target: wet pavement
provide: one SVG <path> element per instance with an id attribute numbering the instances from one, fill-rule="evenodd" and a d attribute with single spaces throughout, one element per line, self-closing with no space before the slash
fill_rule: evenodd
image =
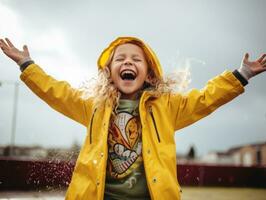
<path id="1" fill-rule="evenodd" d="M 64 200 L 65 192 L 67 191 L 0 191 L 0 199 L 3 200 L 3 199 L 8 200 L 20 200 L 22 199 L 33 200 L 37 199 L 42 200 Z"/>
<path id="2" fill-rule="evenodd" d="M 259 189 L 257 188 L 236 188 L 214 187 L 182 187 L 182 200 L 207 200 L 205 199 L 212 200 L 265 200 L 266 194 L 266 188 Z M 17 200 L 27 199 L 28 200 L 33 200 L 37 199 L 42 200 L 64 200 L 66 190 L 52 190 L 50 191 L 0 191 L 0 199 Z"/>

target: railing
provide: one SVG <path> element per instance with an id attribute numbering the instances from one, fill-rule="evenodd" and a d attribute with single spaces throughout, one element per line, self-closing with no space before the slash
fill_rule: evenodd
<path id="1" fill-rule="evenodd" d="M 215 165 L 197 164 L 198 165 L 192 164 L 182 164 L 177 166 L 178 179 L 181 185 L 198 186 L 212 186 L 235 187 L 247 187 L 266 188 L 266 167 L 252 166 L 249 167 L 243 166 Z"/>

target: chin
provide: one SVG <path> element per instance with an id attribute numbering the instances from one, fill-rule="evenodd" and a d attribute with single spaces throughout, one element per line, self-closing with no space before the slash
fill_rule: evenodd
<path id="1" fill-rule="evenodd" d="M 121 97 L 128 99 L 136 99 L 137 95 L 139 92 L 139 90 L 135 91 L 136 90 L 131 91 L 127 90 L 126 91 L 120 90 L 121 94 Z"/>
<path id="2" fill-rule="evenodd" d="M 137 93 L 141 90 L 134 88 L 121 88 L 120 91 L 124 94 L 130 95 L 136 93 Z"/>

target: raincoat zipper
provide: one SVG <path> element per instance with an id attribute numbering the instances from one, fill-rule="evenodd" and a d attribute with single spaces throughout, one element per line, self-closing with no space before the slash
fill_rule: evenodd
<path id="1" fill-rule="evenodd" d="M 158 141 L 160 144 L 160 135 L 159 135 L 155 121 L 154 115 L 153 114 L 152 109 L 153 108 L 149 107 L 149 111 L 151 115 L 154 127 L 155 127 L 155 129 Z"/>
<path id="2" fill-rule="evenodd" d="M 93 113 L 90 123 L 90 145 L 92 142 L 92 129 L 94 116 L 97 109 L 96 108 L 93 112 Z"/>

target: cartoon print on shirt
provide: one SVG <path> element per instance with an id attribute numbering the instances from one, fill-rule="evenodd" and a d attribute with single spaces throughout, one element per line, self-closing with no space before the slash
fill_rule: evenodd
<path id="1" fill-rule="evenodd" d="M 137 141 L 139 134 L 138 126 L 136 117 L 134 117 L 129 120 L 127 125 L 126 126 L 126 131 L 131 149 L 134 146 Z"/>
<path id="2" fill-rule="evenodd" d="M 141 126 L 140 121 L 137 116 L 132 115 L 131 113 L 125 112 L 121 112 L 116 115 L 114 122 L 110 125 L 108 137 L 110 149 L 109 147 L 109 169 L 113 177 L 120 178 L 124 177 L 130 173 L 133 168 L 131 167 L 140 156 L 141 152 Z"/>

